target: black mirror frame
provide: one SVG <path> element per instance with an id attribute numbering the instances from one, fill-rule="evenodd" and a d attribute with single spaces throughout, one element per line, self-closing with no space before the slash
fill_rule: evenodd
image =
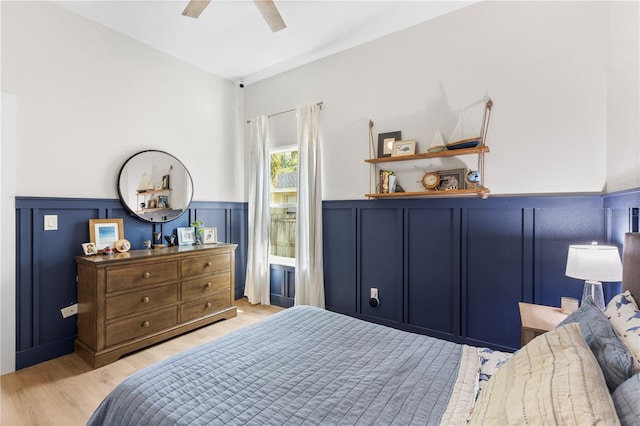
<path id="1" fill-rule="evenodd" d="M 189 171 L 179 159 L 173 155 L 167 152 L 159 150 L 145 150 L 134 154 L 127 159 L 122 165 L 118 174 L 116 185 L 121 204 L 128 210 L 131 215 L 143 221 L 150 223 L 161 223 L 159 224 L 170 222 L 180 217 L 189 210 L 189 207 L 193 200 L 194 189 L 192 176 Z M 154 153 L 167 155 L 177 162 L 181 166 L 183 167 L 189 180 L 191 191 L 188 202 L 182 211 L 182 212 L 165 220 L 150 220 L 139 214 L 133 209 L 129 205 L 126 201 L 126 199 L 123 195 L 121 185 L 121 178 L 126 166 L 135 158 L 146 153 Z"/>

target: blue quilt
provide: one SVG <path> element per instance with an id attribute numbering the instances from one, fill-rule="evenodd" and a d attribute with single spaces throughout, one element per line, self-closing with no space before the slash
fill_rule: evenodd
<path id="1" fill-rule="evenodd" d="M 280 312 L 258 323 L 182 353 L 138 372 L 125 380 L 112 391 L 98 407 L 89 421 L 88 425 L 320 425 L 386 425 L 439 424 L 452 394 L 462 356 L 462 345 L 394 329 L 308 306 L 298 306 Z"/>

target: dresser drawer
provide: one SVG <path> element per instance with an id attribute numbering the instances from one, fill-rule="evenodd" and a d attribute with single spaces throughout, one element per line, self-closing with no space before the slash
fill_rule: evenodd
<path id="1" fill-rule="evenodd" d="M 231 257 L 229 253 L 221 253 L 219 254 L 212 254 L 205 256 L 201 256 L 184 259 L 181 261 L 182 277 L 185 278 L 230 269 Z"/>
<path id="2" fill-rule="evenodd" d="M 200 318 L 216 312 L 220 310 L 231 306 L 230 299 L 230 295 L 227 291 L 223 293 L 213 294 L 198 301 L 183 304 L 180 308 L 180 321 L 184 322 Z"/>
<path id="3" fill-rule="evenodd" d="M 159 283 L 178 279 L 178 261 L 170 261 L 168 262 L 149 263 L 119 267 L 111 267 L 107 268 L 106 273 L 107 291 L 110 292 L 128 289 L 137 287 L 144 285 Z"/>
<path id="4" fill-rule="evenodd" d="M 162 307 L 174 303 L 178 301 L 178 284 L 174 283 L 160 287 L 137 291 L 107 298 L 106 307 L 106 316 L 107 320 L 119 317 L 119 316 L 138 313 L 148 310 Z"/>
<path id="5" fill-rule="evenodd" d="M 162 331 L 177 324 L 177 306 L 168 308 L 143 314 L 123 320 L 111 323 L 106 326 L 106 345 L 111 346 L 128 340 L 145 336 L 152 333 Z"/>
<path id="6" fill-rule="evenodd" d="M 206 297 L 207 294 L 230 289 L 231 277 L 230 272 L 224 272 L 215 274 L 182 282 L 182 300 L 184 300 L 196 297 Z"/>

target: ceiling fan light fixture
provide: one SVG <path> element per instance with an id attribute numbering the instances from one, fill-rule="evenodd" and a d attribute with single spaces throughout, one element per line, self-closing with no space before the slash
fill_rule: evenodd
<path id="1" fill-rule="evenodd" d="M 274 33 L 286 28 L 286 25 L 278 10 L 276 6 L 272 0 L 253 0 L 258 9 L 270 28 Z"/>
<path id="2" fill-rule="evenodd" d="M 273 1 L 274 0 L 253 0 L 259 11 L 270 28 L 272 32 L 276 32 L 286 28 L 286 25 Z M 182 13 L 182 15 L 194 18 L 198 18 L 211 1 L 212 0 L 190 0 Z"/>
<path id="3" fill-rule="evenodd" d="M 200 15 L 209 4 L 211 0 L 190 0 L 185 8 L 182 13 L 182 15 L 194 18 L 198 18 Z"/>

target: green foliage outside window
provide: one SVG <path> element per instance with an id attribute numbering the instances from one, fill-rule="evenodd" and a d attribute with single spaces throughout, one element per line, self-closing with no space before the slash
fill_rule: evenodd
<path id="1" fill-rule="evenodd" d="M 280 174 L 293 172 L 297 170 L 298 162 L 298 151 L 286 151 L 288 152 L 275 153 L 271 155 L 271 184 L 274 188 L 276 185 L 277 176 Z"/>

